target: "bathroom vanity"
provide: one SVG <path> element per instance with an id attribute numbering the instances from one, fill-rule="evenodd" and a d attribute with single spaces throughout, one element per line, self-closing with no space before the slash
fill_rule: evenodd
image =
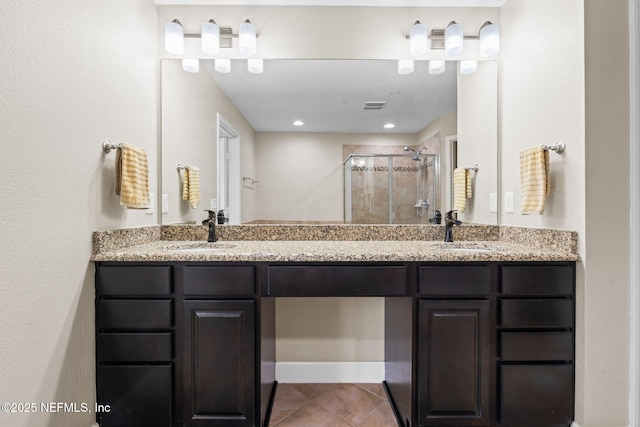
<path id="1" fill-rule="evenodd" d="M 527 247 L 499 242 L 477 243 L 447 247 L 438 242 L 324 242 L 224 242 L 228 248 L 206 250 L 206 243 L 160 242 L 96 256 L 96 343 L 98 404 L 109 405 L 110 411 L 96 414 L 100 426 L 268 426 L 270 410 L 277 385 L 275 378 L 275 297 L 385 297 L 385 386 L 400 426 L 569 426 L 573 420 L 574 390 L 575 254 L 533 250 Z"/>

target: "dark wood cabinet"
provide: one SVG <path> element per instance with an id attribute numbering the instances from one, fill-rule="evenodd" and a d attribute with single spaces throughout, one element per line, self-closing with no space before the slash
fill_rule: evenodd
<path id="1" fill-rule="evenodd" d="M 422 299 L 419 303 L 418 345 L 418 418 L 420 426 L 489 426 L 490 358 L 490 301 L 462 300 L 438 301 Z"/>
<path id="2" fill-rule="evenodd" d="M 255 426 L 255 379 L 255 301 L 202 301 L 185 301 L 183 305 L 184 361 L 183 398 L 184 426 L 231 427 L 248 427 Z"/>
<path id="3" fill-rule="evenodd" d="M 275 297 L 376 296 L 385 297 L 385 384 L 400 427 L 548 427 L 569 426 L 573 420 L 575 332 L 575 262 L 533 263 L 501 262 L 451 263 L 257 263 L 171 262 L 157 263 L 100 262 L 96 264 L 96 343 L 97 403 L 110 409 L 95 414 L 100 427 L 138 427 L 268 427 L 269 409 L 275 388 Z"/>
<path id="4" fill-rule="evenodd" d="M 97 404 L 106 409 L 96 413 L 96 420 L 101 427 L 126 427 L 171 426 L 173 409 L 173 370 L 174 366 L 172 338 L 174 332 L 172 286 L 170 275 L 171 266 L 139 266 L 132 267 L 104 266 L 97 269 L 96 278 L 96 350 Z"/>
<path id="5" fill-rule="evenodd" d="M 498 384 L 498 417 L 502 427 L 550 427 L 569 426 L 573 420 L 574 393 L 575 303 L 574 299 L 575 271 L 572 265 L 536 266 L 509 265 L 501 267 L 501 281 L 499 332 L 500 336 Z"/>

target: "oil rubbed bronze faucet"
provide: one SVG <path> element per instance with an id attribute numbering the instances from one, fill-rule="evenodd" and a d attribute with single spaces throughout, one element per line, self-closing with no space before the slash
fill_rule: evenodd
<path id="1" fill-rule="evenodd" d="M 208 214 L 208 218 L 202 221 L 202 225 L 208 225 L 208 242 L 216 242 L 217 240 L 215 227 L 216 219 L 216 212 L 212 210 L 204 210 L 209 213 Z"/>
<path id="2" fill-rule="evenodd" d="M 452 229 L 454 225 L 461 226 L 462 222 L 458 220 L 453 218 L 453 213 L 456 211 L 452 210 L 446 213 L 445 220 L 445 235 L 444 242 L 453 242 Z"/>

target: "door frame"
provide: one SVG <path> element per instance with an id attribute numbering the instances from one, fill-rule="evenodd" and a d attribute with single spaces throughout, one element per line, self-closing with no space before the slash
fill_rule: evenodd
<path id="1" fill-rule="evenodd" d="M 239 132 L 219 113 L 217 113 L 217 181 L 217 192 L 219 200 L 221 194 L 224 194 L 223 189 L 226 178 L 225 173 L 224 159 L 225 153 L 219 139 L 223 137 L 228 138 L 228 148 L 231 155 L 231 160 L 229 170 L 229 194 L 225 196 L 227 200 L 224 200 L 226 206 L 222 206 L 222 200 L 218 204 L 219 208 L 228 209 L 229 219 L 229 224 L 240 224 L 242 216 L 241 207 L 242 194 L 241 193 L 241 140 Z"/>

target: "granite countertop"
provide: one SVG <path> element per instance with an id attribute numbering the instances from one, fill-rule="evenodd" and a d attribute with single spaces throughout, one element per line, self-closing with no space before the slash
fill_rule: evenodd
<path id="1" fill-rule="evenodd" d="M 252 240 L 220 241 L 216 243 L 208 243 L 204 241 L 177 241 L 162 240 L 98 253 L 92 256 L 93 261 L 146 262 L 186 261 L 193 262 L 221 261 L 226 262 L 400 262 L 423 261 L 457 262 L 474 261 L 577 261 L 579 257 L 575 252 L 555 249 L 533 247 L 525 244 L 502 241 L 463 241 L 448 243 L 440 241 L 390 240 L 346 241 L 321 240 L 311 241 L 270 241 Z"/>

